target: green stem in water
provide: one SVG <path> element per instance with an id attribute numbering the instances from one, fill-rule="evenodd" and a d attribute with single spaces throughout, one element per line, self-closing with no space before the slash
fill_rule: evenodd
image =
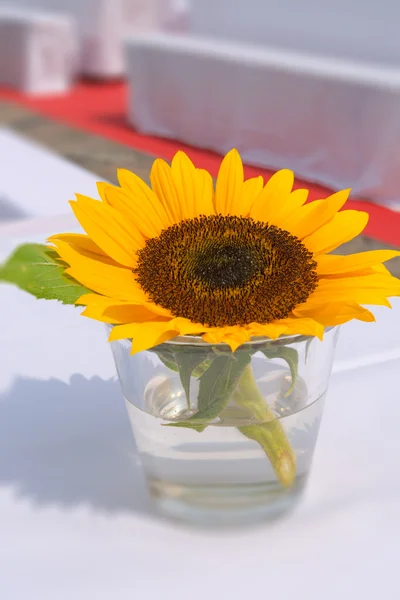
<path id="1" fill-rule="evenodd" d="M 239 427 L 239 431 L 248 438 L 253 440 L 260 444 L 268 457 L 275 472 L 281 484 L 286 487 L 290 487 L 294 482 L 296 475 L 296 461 L 295 456 L 284 430 L 281 424 L 272 411 L 261 394 L 254 377 L 250 363 L 245 368 L 237 386 L 235 394 L 235 401 L 250 410 L 256 419 L 261 423 Z"/>

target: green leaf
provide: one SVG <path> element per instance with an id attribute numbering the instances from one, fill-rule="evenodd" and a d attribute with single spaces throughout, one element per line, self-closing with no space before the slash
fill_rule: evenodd
<path id="1" fill-rule="evenodd" d="M 298 375 L 298 367 L 299 359 L 298 352 L 293 348 L 286 346 L 281 345 L 277 345 L 261 350 L 268 359 L 280 358 L 287 362 L 290 369 L 292 381 L 291 387 L 285 395 L 286 397 L 290 395 L 293 391 L 295 386 Z"/>
<path id="2" fill-rule="evenodd" d="M 311 338 L 307 340 L 305 350 L 305 365 L 307 362 L 308 356 L 310 348 L 311 345 L 314 340 L 314 338 Z"/>
<path id="3" fill-rule="evenodd" d="M 198 367 L 194 369 L 193 374 L 193 375 L 196 379 L 200 378 L 203 374 L 209 367 L 212 364 L 213 358 L 209 356 L 201 363 L 200 363 Z M 213 352 L 211 356 L 214 356 Z"/>
<path id="4" fill-rule="evenodd" d="M 0 266 L 0 280 L 15 285 L 39 299 L 54 299 L 66 304 L 74 304 L 79 297 L 90 292 L 65 273 L 67 265 L 60 260 L 56 252 L 47 246 L 36 244 L 26 244 L 17 248 L 5 264 Z"/>
<path id="5" fill-rule="evenodd" d="M 194 420 L 212 420 L 217 417 L 228 402 L 239 380 L 244 369 L 250 362 L 250 356 L 246 353 L 241 352 L 236 354 L 232 353 L 218 356 L 214 359 L 211 365 L 200 378 L 200 384 L 198 400 L 198 413 L 191 418 Z"/>
<path id="6" fill-rule="evenodd" d="M 250 363 L 251 358 L 248 353 L 241 352 L 239 353 L 232 353 L 216 356 L 210 365 L 200 378 L 200 382 L 198 400 L 198 412 L 192 417 L 184 422 L 168 424 L 171 426 L 175 426 L 191 428 L 197 431 L 203 431 L 212 420 L 219 416 L 219 415 L 228 403 L 246 366 Z"/>
<path id="7" fill-rule="evenodd" d="M 197 349 L 192 351 L 188 348 L 187 351 L 174 351 L 174 358 L 178 367 L 180 379 L 186 396 L 188 407 L 190 410 L 190 384 L 193 371 L 203 363 L 208 353 L 200 351 Z"/>
<path id="8" fill-rule="evenodd" d="M 190 407 L 190 383 L 191 377 L 199 378 L 203 372 L 207 369 L 212 359 L 208 358 L 209 352 L 198 349 L 191 351 L 186 348 L 181 350 L 167 350 L 164 345 L 161 349 L 154 349 L 154 351 L 165 366 L 172 371 L 179 373 L 182 385 L 184 389 L 189 409 Z"/>
<path id="9" fill-rule="evenodd" d="M 189 421 L 184 421 L 180 422 L 164 424 L 162 425 L 169 427 L 173 427 L 186 428 L 194 430 L 198 432 L 201 432 L 205 430 L 207 426 L 207 424 L 197 423 L 192 423 Z"/>
<path id="10" fill-rule="evenodd" d="M 179 369 L 172 352 L 167 351 L 155 350 L 150 349 L 150 351 L 156 352 L 155 353 L 164 365 L 169 369 L 176 372 L 179 372 Z"/>

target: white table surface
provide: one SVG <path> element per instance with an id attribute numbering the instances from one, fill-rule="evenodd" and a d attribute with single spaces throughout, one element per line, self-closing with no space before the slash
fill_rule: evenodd
<path id="1" fill-rule="evenodd" d="M 302 504 L 294 514 L 273 524 L 230 532 L 204 531 L 183 528 L 158 519 L 149 504 L 126 412 L 102 325 L 80 317 L 77 309 L 52 302 L 39 301 L 10 286 L 0 285 L 0 590 L 4 600 L 170 600 L 267 597 L 281 600 L 398 599 L 400 595 L 397 567 L 400 548 L 400 457 L 398 372 L 400 368 L 400 301 L 395 301 L 393 311 L 378 309 L 378 325 L 351 323 L 343 329 L 309 486 Z M 40 241 L 52 231 L 50 221 L 20 224 L 0 236 L 0 259 L 23 239 Z"/>
<path id="2" fill-rule="evenodd" d="M 67 201 L 74 199 L 76 192 L 97 198 L 96 183 L 99 177 L 68 161 L 44 147 L 5 128 L 0 128 L 0 224 L 11 220 L 33 218 L 44 218 L 59 215 L 70 215 L 71 211 Z"/>

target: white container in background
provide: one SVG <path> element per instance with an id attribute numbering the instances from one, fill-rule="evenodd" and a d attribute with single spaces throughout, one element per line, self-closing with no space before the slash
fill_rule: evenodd
<path id="1" fill-rule="evenodd" d="M 53 11 L 65 13 L 75 20 L 77 27 L 79 39 L 79 72 L 87 76 L 97 78 L 113 78 L 123 76 L 125 72 L 125 65 L 123 47 L 124 37 L 139 33 L 155 31 L 160 29 L 181 30 L 185 27 L 187 11 L 187 0 L 13 0 L 13 5 L 36 9 Z"/>
<path id="2" fill-rule="evenodd" d="M 354 57 L 339 57 L 326 53 L 308 52 L 219 38 L 202 30 L 201 34 L 190 30 L 186 35 L 173 35 L 160 32 L 132 36 L 126 40 L 127 76 L 130 90 L 129 121 L 138 131 L 146 135 L 157 135 L 223 154 L 236 146 L 247 164 L 274 169 L 288 168 L 293 170 L 298 178 L 322 184 L 335 190 L 352 188 L 354 197 L 362 197 L 400 212 L 400 165 L 399 143 L 400 135 L 400 53 L 397 65 L 395 52 L 382 63 Z M 363 51 L 367 57 L 368 47 L 364 44 Z"/>
<path id="3" fill-rule="evenodd" d="M 77 48 L 76 30 L 73 21 L 65 15 L 40 12 L 26 9 L 17 9 L 0 5 L 0 85 L 10 86 L 26 93 L 36 95 L 65 93 L 70 87 L 76 70 Z"/>

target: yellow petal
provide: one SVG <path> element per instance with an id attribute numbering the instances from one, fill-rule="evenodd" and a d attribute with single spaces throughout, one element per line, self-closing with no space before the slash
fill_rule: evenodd
<path id="1" fill-rule="evenodd" d="M 287 329 L 287 325 L 283 324 L 279 321 L 267 324 L 251 323 L 248 327 L 251 337 L 266 337 L 274 340 L 278 338 L 282 335 L 286 333 Z"/>
<path id="2" fill-rule="evenodd" d="M 136 266 L 137 260 L 136 254 L 137 250 L 143 247 L 145 243 L 144 239 L 140 232 L 134 227 L 128 226 L 122 215 L 115 209 L 101 202 L 81 196 L 77 196 L 77 202 L 70 202 L 72 208 L 76 217 L 91 239 L 108 255 L 120 264 L 128 267 L 132 267 Z"/>
<path id="3" fill-rule="evenodd" d="M 213 180 L 209 172 L 205 170 L 201 169 L 197 169 L 198 177 L 198 185 L 202 190 L 199 195 L 201 198 L 200 202 L 201 210 L 199 214 L 207 216 L 212 215 L 216 213 L 214 205 L 214 187 Z"/>
<path id="4" fill-rule="evenodd" d="M 216 213 L 225 216 L 239 214 L 244 178 L 243 165 L 239 154 L 237 150 L 233 148 L 225 157 L 222 162 L 220 167 L 216 185 L 215 202 Z"/>
<path id="5" fill-rule="evenodd" d="M 400 291 L 400 280 L 393 276 L 378 272 L 375 272 L 374 274 L 366 276 L 356 276 L 352 278 L 334 279 L 320 279 L 317 289 L 312 296 L 316 297 L 325 292 L 339 295 L 347 290 L 358 289 L 356 290 L 369 289 L 373 289 L 391 292 L 396 291 Z"/>
<path id="6" fill-rule="evenodd" d="M 307 301 L 296 308 L 296 315 L 302 309 L 315 308 L 317 314 L 317 309 L 329 302 L 334 303 L 342 302 L 349 303 L 388 305 L 387 297 L 400 295 L 400 281 L 394 277 L 376 272 L 370 275 L 329 279 L 321 279 L 315 292 L 309 297 Z"/>
<path id="7" fill-rule="evenodd" d="M 296 316 L 300 317 L 311 316 L 317 321 L 325 326 L 333 326 L 340 325 L 349 321 L 355 319 L 367 322 L 371 322 L 375 321 L 374 315 L 367 309 L 354 302 L 342 303 L 326 302 L 317 309 L 305 307 L 301 309 L 296 309 L 293 311 Z"/>
<path id="8" fill-rule="evenodd" d="M 350 273 L 354 271 L 358 271 L 369 267 L 376 266 L 393 258 L 400 255 L 400 251 L 388 250 L 376 250 L 343 256 L 337 255 L 322 255 L 317 257 L 317 271 L 319 275 L 330 275 L 335 274 Z"/>
<path id="9" fill-rule="evenodd" d="M 201 324 L 193 323 L 187 319 L 178 317 L 171 320 L 160 320 L 148 322 L 140 324 L 132 324 L 117 326 L 113 328 L 110 337 L 110 341 L 114 341 L 120 339 L 133 339 L 132 352 L 133 353 L 148 349 L 181 335 L 196 335 L 205 329 Z"/>
<path id="10" fill-rule="evenodd" d="M 83 316 L 102 322 L 111 324 L 140 323 L 155 320 L 159 320 L 163 319 L 142 305 L 125 304 L 111 304 L 108 306 L 103 306 L 97 305 L 87 307 L 82 313 Z"/>
<path id="11" fill-rule="evenodd" d="M 80 297 L 74 304 L 87 306 L 89 308 L 82 314 L 91 318 L 106 322 L 122 323 L 131 323 L 151 320 L 157 318 L 161 318 L 171 320 L 173 317 L 169 311 L 153 303 L 138 304 L 134 302 L 130 303 L 103 296 L 96 294 L 87 294 Z"/>
<path id="12" fill-rule="evenodd" d="M 300 188 L 291 192 L 289 198 L 289 202 L 288 206 L 285 206 L 285 214 L 292 214 L 293 211 L 288 211 L 289 205 L 294 210 L 300 209 L 306 202 L 309 194 L 309 190 Z"/>
<path id="13" fill-rule="evenodd" d="M 201 215 L 214 213 L 213 201 L 212 184 L 211 175 L 207 179 L 203 171 L 196 169 L 190 159 L 185 153 L 180 151 L 173 157 L 171 168 L 176 190 L 178 195 L 178 200 L 180 204 L 183 218 L 194 218 Z"/>
<path id="14" fill-rule="evenodd" d="M 185 207 L 181 206 L 179 193 L 175 186 L 175 183 L 170 166 L 163 159 L 156 159 L 151 169 L 150 178 L 152 188 L 167 213 L 170 223 L 178 223 L 185 218 Z"/>
<path id="15" fill-rule="evenodd" d="M 256 199 L 262 191 L 264 183 L 262 176 L 258 176 L 247 180 L 244 182 L 242 190 L 242 198 L 240 202 L 239 210 L 235 213 L 239 216 L 248 216 L 250 212 L 251 207 Z"/>
<path id="16" fill-rule="evenodd" d="M 140 210 L 147 215 L 150 215 L 156 229 L 159 230 L 165 229 L 172 225 L 173 223 L 168 211 L 166 211 L 156 194 L 153 191 L 146 183 L 135 174 L 125 169 L 118 169 L 118 180 L 121 187 L 129 196 L 138 208 Z"/>
<path id="17" fill-rule="evenodd" d="M 232 352 L 234 352 L 240 347 L 247 342 L 250 341 L 251 336 L 249 331 L 243 328 L 238 328 L 235 332 L 231 333 L 228 332 L 223 336 L 222 341 L 223 342 L 230 346 Z"/>
<path id="18" fill-rule="evenodd" d="M 242 327 L 222 327 L 220 328 L 208 328 L 203 336 L 202 335 L 203 340 L 211 344 L 219 344 L 224 343 L 230 346 L 233 353 L 243 344 L 249 341 L 251 336 L 249 329 Z"/>
<path id="19" fill-rule="evenodd" d="M 348 291 L 340 296 L 341 297 L 335 296 L 331 301 L 329 295 L 326 295 L 320 298 L 318 304 L 317 302 L 310 304 L 309 308 L 313 310 L 308 314 L 314 314 L 317 321 L 318 319 L 319 310 L 324 308 L 328 303 L 331 306 L 342 304 L 361 304 L 392 307 L 385 294 L 377 292 L 373 290 L 364 290 L 363 292 L 355 293 Z M 303 304 L 297 307 L 292 313 L 298 316 L 305 314 L 302 309 L 303 308 Z M 391 296 L 399 294 L 387 294 Z"/>
<path id="20" fill-rule="evenodd" d="M 70 267 L 67 271 L 72 277 L 86 287 L 100 294 L 113 298 L 139 304 L 145 303 L 149 300 L 136 281 L 133 274 L 130 269 L 114 266 L 88 256 L 75 248 L 71 245 L 58 240 L 55 244 L 59 255 Z"/>
<path id="21" fill-rule="evenodd" d="M 286 330 L 285 335 L 300 335 L 313 336 L 317 337 L 322 340 L 324 333 L 324 327 L 318 322 L 313 318 L 292 318 L 288 317 L 290 318 L 280 320 L 278 322 L 286 325 Z"/>
<path id="22" fill-rule="evenodd" d="M 152 210 L 151 206 L 144 202 L 143 196 L 133 197 L 126 191 L 121 188 L 110 185 L 102 186 L 101 196 L 106 203 L 121 214 L 129 227 L 139 230 L 146 239 L 159 236 L 163 228 L 163 224 L 156 211 Z"/>
<path id="23" fill-rule="evenodd" d="M 252 337 L 260 336 L 267 337 L 271 339 L 276 339 L 283 335 L 308 335 L 323 338 L 324 328 L 312 318 L 293 318 L 289 317 L 267 324 L 252 323 L 249 327 Z"/>
<path id="24" fill-rule="evenodd" d="M 99 260 L 105 261 L 109 264 L 113 264 L 117 266 L 118 264 L 105 254 L 103 250 L 92 241 L 87 235 L 81 234 L 65 233 L 67 234 L 56 234 L 48 238 L 47 242 L 53 243 L 60 241 L 73 245 L 78 250 L 84 252 L 86 256 L 90 256 Z"/>
<path id="25" fill-rule="evenodd" d="M 178 332 L 179 335 L 197 335 L 204 331 L 205 326 L 199 323 L 194 323 L 186 318 L 178 317 L 174 319 L 173 324 L 174 329 Z"/>
<path id="26" fill-rule="evenodd" d="M 320 281 L 325 280 L 341 279 L 342 280 L 347 278 L 351 278 L 363 276 L 372 275 L 377 272 L 377 267 L 367 267 L 367 268 L 349 272 L 333 274 L 326 274 L 320 275 Z"/>
<path id="27" fill-rule="evenodd" d="M 336 214 L 329 222 L 309 236 L 303 239 L 303 243 L 309 250 L 315 254 L 319 254 L 328 253 L 344 243 L 353 239 L 363 231 L 368 221 L 369 215 L 364 212 L 351 210 L 347 210 Z"/>
<path id="28" fill-rule="evenodd" d="M 96 185 L 98 193 L 100 198 L 103 202 L 107 203 L 106 197 L 105 196 L 105 192 L 106 188 L 112 185 L 106 182 L 96 182 Z"/>
<path id="29" fill-rule="evenodd" d="M 254 220 L 276 224 L 273 220 L 275 215 L 277 215 L 289 201 L 294 181 L 294 175 L 292 171 L 284 169 L 275 173 L 269 180 L 262 191 L 255 200 L 250 210 L 250 215 Z"/>
<path id="30" fill-rule="evenodd" d="M 385 275 L 391 276 L 391 273 L 387 267 L 384 266 L 386 265 L 380 264 L 376 265 L 375 264 L 372 268 L 372 271 L 387 274 Z"/>
<path id="31" fill-rule="evenodd" d="M 109 341 L 114 341 L 122 339 L 132 339 L 132 354 L 152 348 L 177 336 L 177 331 L 173 327 L 173 321 L 167 321 L 163 322 L 155 321 L 151 321 L 146 323 L 114 326 L 110 334 Z"/>
<path id="32" fill-rule="evenodd" d="M 81 306 L 107 306 L 111 304 L 124 304 L 124 301 L 117 301 L 116 299 L 101 295 L 92 293 L 88 293 L 90 294 L 85 294 L 80 297 L 75 303 L 76 305 Z"/>
<path id="33" fill-rule="evenodd" d="M 86 249 L 91 246 L 85 243 L 78 245 L 62 239 L 58 239 L 58 236 L 52 236 L 48 241 L 53 245 L 52 250 L 55 250 L 61 259 L 68 264 L 71 264 L 67 258 L 77 261 L 80 259 L 89 259 L 101 265 L 109 265 L 119 269 L 123 268 L 120 264 L 115 262 L 108 256 L 103 253 L 96 253 Z"/>
<path id="34" fill-rule="evenodd" d="M 210 328 L 207 332 L 202 335 L 202 339 L 206 342 L 212 344 L 218 344 L 222 343 L 222 339 L 224 334 L 224 328 Z"/>
<path id="35" fill-rule="evenodd" d="M 300 239 L 307 237 L 329 222 L 344 205 L 347 200 L 351 190 L 347 189 L 333 194 L 324 200 L 317 200 L 303 206 L 287 217 L 284 223 L 284 228 Z"/>
<path id="36" fill-rule="evenodd" d="M 307 200 L 309 191 L 305 189 L 297 189 L 290 194 L 286 202 L 282 202 L 280 209 L 271 215 L 269 223 L 275 225 L 283 229 L 286 229 L 286 222 L 288 218 L 290 218 L 294 211 L 303 206 Z"/>

